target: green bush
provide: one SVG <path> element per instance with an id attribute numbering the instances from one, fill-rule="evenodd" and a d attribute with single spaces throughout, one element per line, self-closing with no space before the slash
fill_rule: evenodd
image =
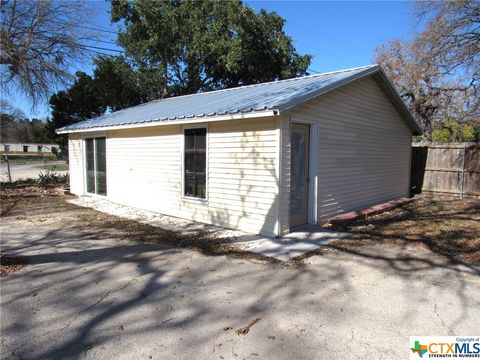
<path id="1" fill-rule="evenodd" d="M 441 142 L 443 143 L 450 142 L 450 133 L 448 129 L 442 128 L 444 129 L 434 129 L 432 132 L 432 141 L 437 142 Z"/>
<path id="2" fill-rule="evenodd" d="M 38 185 L 42 187 L 46 187 L 62 185 L 68 185 L 69 183 L 69 177 L 68 173 L 66 174 L 60 174 L 53 172 L 48 171 L 45 173 L 40 173 L 38 179 L 37 178 Z"/>
<path id="3" fill-rule="evenodd" d="M 469 142 L 478 141 L 478 136 L 477 134 L 478 130 L 474 124 L 467 122 L 460 122 L 450 119 L 437 124 L 432 133 L 432 141 L 437 142 Z"/>

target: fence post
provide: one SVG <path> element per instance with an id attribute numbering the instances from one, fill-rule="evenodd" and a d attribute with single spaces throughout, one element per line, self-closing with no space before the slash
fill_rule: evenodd
<path id="1" fill-rule="evenodd" d="M 460 197 L 462 200 L 464 195 L 465 177 L 465 168 L 466 150 L 466 144 L 464 144 L 463 153 L 462 171 L 461 173 L 460 192 Z"/>
<path id="2" fill-rule="evenodd" d="M 13 182 L 12 181 L 11 178 L 11 174 L 10 169 L 8 157 L 9 156 L 5 155 L 5 159 L 7 166 L 7 171 L 9 183 Z"/>

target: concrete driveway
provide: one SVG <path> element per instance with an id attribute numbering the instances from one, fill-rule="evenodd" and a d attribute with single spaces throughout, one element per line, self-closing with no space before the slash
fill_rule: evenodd
<path id="1" fill-rule="evenodd" d="M 30 266 L 1 278 L 1 359 L 331 359 L 408 359 L 408 335 L 478 335 L 480 319 L 480 281 L 478 268 L 454 265 L 437 258 L 426 250 L 389 247 L 372 247 L 368 253 L 359 254 L 331 250 L 307 259 L 299 266 L 288 266 L 252 258 L 245 259 L 234 256 L 209 256 L 200 252 L 158 244 L 139 243 L 97 228 L 76 215 L 77 207 L 52 208 L 40 203 L 33 205 L 38 213 L 13 215 L 2 219 L 2 251 L 11 255 L 20 254 L 29 258 Z M 50 219 L 49 215 L 60 212 L 64 221 Z"/>

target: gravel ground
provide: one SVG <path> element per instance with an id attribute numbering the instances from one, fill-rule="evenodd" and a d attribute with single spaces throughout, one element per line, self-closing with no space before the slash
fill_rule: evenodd
<path id="1" fill-rule="evenodd" d="M 342 240 L 304 258 L 289 262 L 279 262 L 220 246 L 202 231 L 191 237 L 178 236 L 175 232 L 108 215 L 67 203 L 60 191 L 31 188 L 20 193 L 2 191 L 2 253 L 12 257 L 21 256 L 29 262 L 26 266 L 1 278 L 1 359 L 8 359 L 293 359 L 380 359 L 408 358 L 410 335 L 474 335 L 478 333 L 480 297 L 480 270 L 473 257 L 458 258 L 430 244 L 427 240 L 436 238 L 432 227 L 425 230 L 427 244 L 415 240 L 413 226 L 425 226 L 425 215 L 420 215 L 422 207 L 440 206 L 435 199 L 413 208 L 396 211 L 412 211 L 419 216 L 419 223 L 398 214 L 395 221 L 391 217 L 376 218 L 370 234 L 363 228 L 368 223 L 354 224 L 350 228 L 355 234 L 351 240 Z M 453 200 L 444 204 L 444 215 L 434 219 L 440 235 L 458 219 L 457 232 L 449 234 L 470 244 L 468 231 L 478 231 L 476 203 L 463 202 L 463 207 Z M 403 234 L 394 233 L 396 226 L 404 228 Z M 455 205 L 457 216 L 449 212 Z M 379 233 L 382 228 L 386 231 L 383 239 Z"/>

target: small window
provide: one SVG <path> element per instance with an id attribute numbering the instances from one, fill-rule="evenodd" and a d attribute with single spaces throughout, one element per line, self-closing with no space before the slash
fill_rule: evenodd
<path id="1" fill-rule="evenodd" d="M 206 199 L 206 135 L 207 131 L 206 128 L 200 128 L 196 129 L 184 129 L 184 196 Z"/>
<path id="2" fill-rule="evenodd" d="M 4 145 L 4 150 L 5 152 L 9 152 L 10 150 L 10 145 Z"/>
<path id="3" fill-rule="evenodd" d="M 42 145 L 38 145 L 37 148 L 37 152 L 41 153 L 42 151 Z"/>
<path id="4" fill-rule="evenodd" d="M 28 145 L 24 145 L 23 148 L 23 152 L 28 152 L 29 150 L 29 146 Z"/>

